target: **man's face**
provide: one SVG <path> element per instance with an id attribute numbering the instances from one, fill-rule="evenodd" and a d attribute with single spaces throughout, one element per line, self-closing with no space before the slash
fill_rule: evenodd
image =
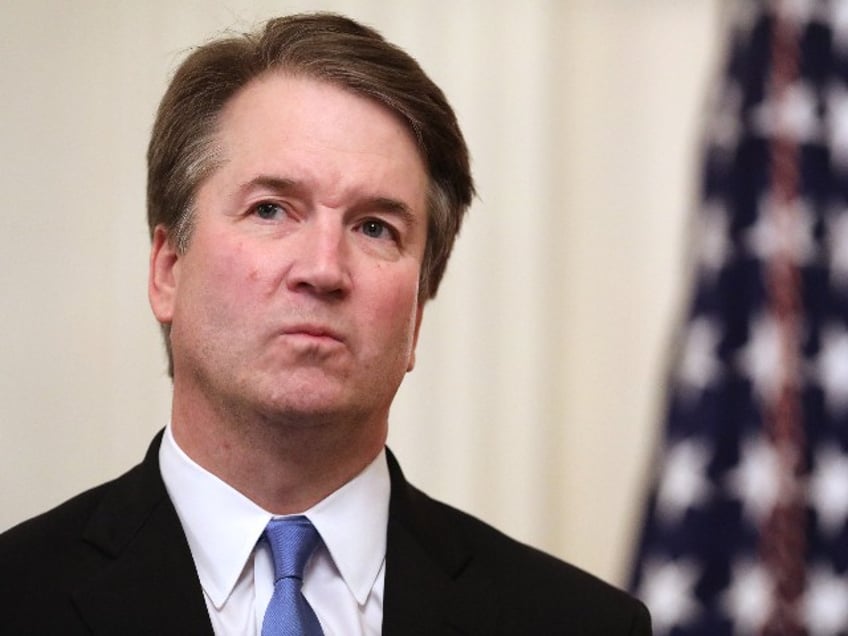
<path id="1" fill-rule="evenodd" d="M 418 302 L 418 282 L 426 238 L 426 171 L 413 138 L 402 122 L 382 105 L 327 83 L 273 72 L 249 83 L 223 110 L 218 137 L 221 165 L 197 190 L 192 234 L 187 251 L 177 255 L 160 227 L 155 233 L 151 261 L 150 302 L 159 321 L 171 324 L 175 400 L 232 414 L 311 421 L 318 417 L 385 423 L 391 402 L 405 372 L 411 369 L 422 308 Z"/>

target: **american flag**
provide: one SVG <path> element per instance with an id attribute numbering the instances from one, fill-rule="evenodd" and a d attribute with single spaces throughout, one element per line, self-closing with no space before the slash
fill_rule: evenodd
<path id="1" fill-rule="evenodd" d="M 848 635 L 848 253 L 848 0 L 730 1 L 726 63 L 708 108 L 701 197 L 694 224 L 692 252 L 694 285 L 672 369 L 665 431 L 633 576 L 633 590 L 651 608 L 656 635 Z"/>

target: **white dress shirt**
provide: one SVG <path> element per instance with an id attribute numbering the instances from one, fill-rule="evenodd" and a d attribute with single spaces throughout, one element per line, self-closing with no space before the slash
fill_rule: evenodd
<path id="1" fill-rule="evenodd" d="M 261 634 L 262 621 L 273 591 L 273 563 L 268 545 L 261 535 L 273 515 L 197 464 L 179 448 L 168 425 L 159 451 L 160 467 L 165 486 L 178 514 L 194 560 L 215 634 L 219 636 L 248 636 Z M 372 636 L 381 634 L 386 543 L 390 482 L 384 449 L 358 476 L 303 513 L 317 529 L 322 539 L 307 565 L 304 574 L 303 593 L 316 613 L 326 636 Z"/>

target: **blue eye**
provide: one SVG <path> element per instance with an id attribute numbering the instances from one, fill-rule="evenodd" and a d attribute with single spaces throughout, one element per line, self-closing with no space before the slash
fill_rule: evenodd
<path id="1" fill-rule="evenodd" d="M 264 202 L 255 206 L 255 211 L 256 215 L 265 220 L 272 220 L 281 216 L 284 214 L 283 208 L 277 204 L 268 202 Z"/>
<path id="2" fill-rule="evenodd" d="M 382 222 L 375 220 L 367 220 L 361 226 L 363 234 L 372 238 L 380 238 L 385 234 L 387 230 L 386 226 Z"/>

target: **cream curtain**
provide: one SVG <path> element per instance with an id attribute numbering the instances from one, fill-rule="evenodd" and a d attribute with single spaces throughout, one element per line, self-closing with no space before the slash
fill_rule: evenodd
<path id="1" fill-rule="evenodd" d="M 374 25 L 415 56 L 450 96 L 469 140 L 480 195 L 460 238 L 440 296 L 426 311 L 417 368 L 406 380 L 393 412 L 390 442 L 411 480 L 433 494 L 480 516 L 523 540 L 553 552 L 618 583 L 623 583 L 661 415 L 666 351 L 685 287 L 684 225 L 694 200 L 700 112 L 720 45 L 719 0 L 330 0 L 322 1 L 150 0 L 145 3 L 32 1 L 0 4 L 2 98 L 0 102 L 0 291 L 0 530 L 138 462 L 152 433 L 167 422 L 170 395 L 158 331 L 147 306 L 144 152 L 154 110 L 170 73 L 190 46 L 224 29 L 243 30 L 272 14 L 315 9 L 339 10 Z"/>

